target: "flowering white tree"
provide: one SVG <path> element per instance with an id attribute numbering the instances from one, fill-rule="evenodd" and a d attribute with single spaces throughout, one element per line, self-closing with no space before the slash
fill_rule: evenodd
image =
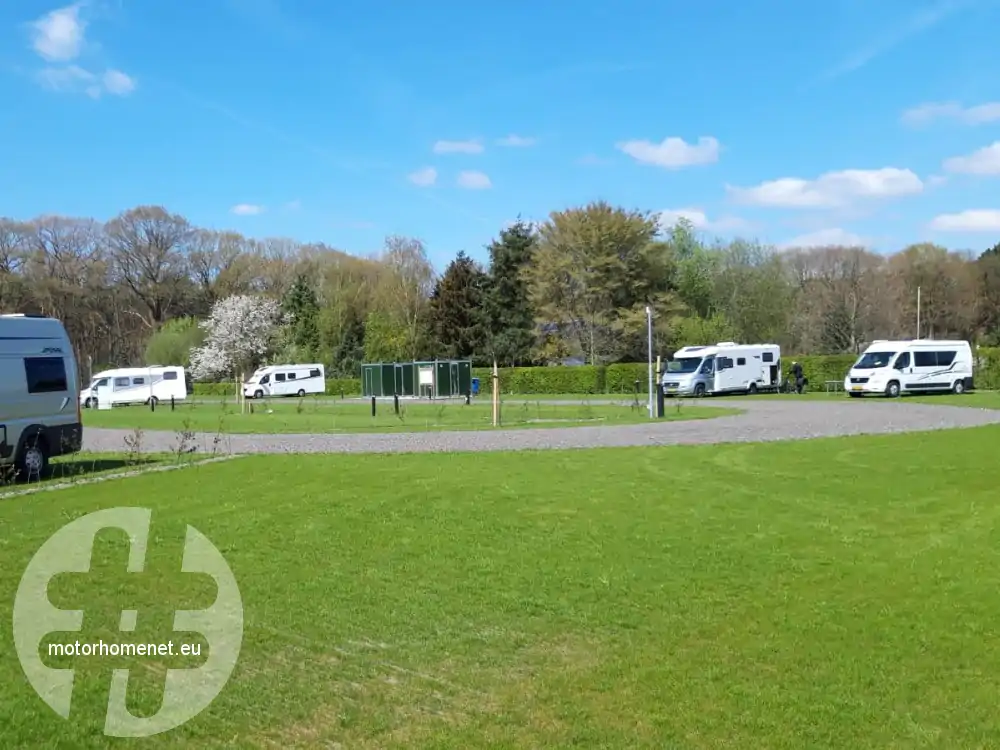
<path id="1" fill-rule="evenodd" d="M 206 332 L 206 339 L 203 345 L 192 350 L 190 358 L 192 377 L 198 381 L 240 374 L 241 369 L 252 368 L 266 356 L 279 326 L 283 321 L 280 307 L 277 301 L 264 297 L 244 295 L 234 295 L 217 301 L 213 306 L 210 315 L 199 324 Z"/>

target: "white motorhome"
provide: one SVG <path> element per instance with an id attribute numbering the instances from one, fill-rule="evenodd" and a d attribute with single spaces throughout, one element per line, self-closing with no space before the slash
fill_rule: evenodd
<path id="1" fill-rule="evenodd" d="M 666 396 L 701 396 L 713 394 L 740 392 L 750 394 L 779 388 L 781 382 L 780 347 L 774 344 L 741 345 L 734 342 L 721 342 L 713 346 L 689 346 L 678 350 L 666 364 L 661 380 L 661 385 Z"/>
<path id="2" fill-rule="evenodd" d="M 866 394 L 883 394 L 890 397 L 897 397 L 904 393 L 954 392 L 959 395 L 973 388 L 973 368 L 974 360 L 970 343 L 966 341 L 918 339 L 895 341 L 875 341 L 865 350 L 846 375 L 843 388 L 853 397 L 860 397 Z"/>
<path id="3" fill-rule="evenodd" d="M 14 314 L 0 315 L 0 466 L 14 466 L 20 478 L 29 479 L 40 477 L 46 470 L 50 458 L 80 451 L 82 439 L 82 426 L 80 410 L 76 397 L 79 381 L 77 361 L 67 333 L 61 321 L 52 318 Z"/>
<path id="4" fill-rule="evenodd" d="M 101 371 L 92 376 L 91 383 L 80 392 L 80 404 L 85 408 L 96 408 L 99 403 L 115 406 L 156 403 L 160 401 L 183 400 L 187 398 L 187 388 L 184 367 L 151 365 L 146 367 L 122 368 Z"/>
<path id="5" fill-rule="evenodd" d="M 323 364 L 286 364 L 284 365 L 273 365 L 260 368 L 243 384 L 243 393 L 245 397 L 257 399 L 268 397 L 295 396 L 303 397 L 308 394 L 324 394 L 326 389 L 325 370 Z"/>

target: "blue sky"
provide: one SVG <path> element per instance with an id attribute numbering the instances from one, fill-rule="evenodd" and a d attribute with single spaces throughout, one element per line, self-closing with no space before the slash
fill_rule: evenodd
<path id="1" fill-rule="evenodd" d="M 107 219 L 134 204 L 161 204 L 202 226 L 326 243 L 357 254 L 376 251 L 387 233 L 420 237 L 440 268 L 461 249 L 482 260 L 486 243 L 513 218 L 544 219 L 548 212 L 598 199 L 673 216 L 686 214 L 708 235 L 742 235 L 773 244 L 860 241 L 883 252 L 928 239 L 959 249 L 984 249 L 1000 240 L 1000 50 L 1000 0 L 877 0 L 678 2 L 639 0 L 473 4 L 453 1 L 339 3 L 316 0 L 202 0 L 198 3 L 95 0 L 74 5 L 27 0 L 10 0 L 0 8 L 0 137 L 0 212 L 24 218 L 47 212 Z"/>

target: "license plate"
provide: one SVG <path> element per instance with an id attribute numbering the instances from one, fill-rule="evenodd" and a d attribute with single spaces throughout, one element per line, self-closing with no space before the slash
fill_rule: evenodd
<path id="1" fill-rule="evenodd" d="M 854 391 L 860 391 L 862 390 L 862 386 L 854 385 L 851 390 Z"/>

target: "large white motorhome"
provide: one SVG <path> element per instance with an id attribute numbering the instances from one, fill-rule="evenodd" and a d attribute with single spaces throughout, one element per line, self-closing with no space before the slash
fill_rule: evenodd
<path id="1" fill-rule="evenodd" d="M 156 403 L 160 401 L 183 400 L 187 397 L 186 377 L 184 367 L 152 365 L 145 367 L 121 368 L 102 371 L 94 374 L 89 385 L 81 390 L 79 398 L 81 405 L 85 408 L 97 408 L 99 404 L 107 404 L 113 406 Z"/>
<path id="2" fill-rule="evenodd" d="M 918 339 L 894 341 L 874 341 L 862 354 L 845 376 L 844 389 L 853 397 L 860 397 L 866 394 L 883 394 L 889 397 L 897 397 L 904 393 L 954 392 L 959 395 L 973 388 L 973 372 L 974 360 L 970 343 L 966 341 Z"/>
<path id="3" fill-rule="evenodd" d="M 67 333 L 61 321 L 52 318 L 14 314 L 0 315 L 0 466 L 14 466 L 20 478 L 31 480 L 45 473 L 50 458 L 79 451 L 82 443 L 82 426 L 79 405 L 76 397 L 79 381 L 77 361 Z"/>
<path id="4" fill-rule="evenodd" d="M 780 347 L 774 344 L 741 345 L 734 342 L 721 342 L 713 346 L 689 346 L 678 350 L 666 364 L 661 381 L 665 396 L 702 396 L 716 394 L 740 392 L 750 394 L 760 391 L 777 390 L 781 382 Z"/>
<path id="5" fill-rule="evenodd" d="M 293 396 L 301 397 L 310 394 L 324 394 L 326 389 L 325 370 L 323 364 L 286 364 L 284 365 L 273 365 L 260 368 L 243 384 L 243 393 L 245 397 L 257 399 L 268 397 Z"/>

